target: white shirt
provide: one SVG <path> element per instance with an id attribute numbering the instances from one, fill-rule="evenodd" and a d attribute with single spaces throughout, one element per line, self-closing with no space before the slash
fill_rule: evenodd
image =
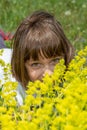
<path id="1" fill-rule="evenodd" d="M 16 92 L 17 92 L 16 100 L 17 100 L 19 105 L 22 105 L 23 104 L 23 100 L 25 96 L 25 91 L 24 88 L 20 84 L 19 82 L 18 85 Z M 2 55 L 0 55 L 0 60 L 3 60 L 5 63 L 9 63 L 10 64 L 11 63 L 12 49 L 8 49 L 8 48 L 2 49 L 3 50 L 3 54 Z M 0 63 L 0 79 L 2 81 L 3 84 L 6 81 L 4 80 L 4 71 L 3 71 L 3 68 Z M 9 80 L 14 81 L 14 82 L 17 81 L 12 77 L 11 73 L 10 75 L 8 75 L 9 76 Z M 1 49 L 0 49 L 1 50 Z"/>

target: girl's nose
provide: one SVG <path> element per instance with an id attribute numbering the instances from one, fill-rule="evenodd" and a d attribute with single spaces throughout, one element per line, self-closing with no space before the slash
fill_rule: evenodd
<path id="1" fill-rule="evenodd" d="M 48 76 L 52 75 L 53 72 L 49 69 L 45 69 L 44 73 L 43 74 L 44 77 L 46 73 L 47 74 L 50 75 Z"/>

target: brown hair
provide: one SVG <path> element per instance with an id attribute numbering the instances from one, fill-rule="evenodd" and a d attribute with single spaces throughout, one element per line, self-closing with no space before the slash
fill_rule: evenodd
<path id="1" fill-rule="evenodd" d="M 65 63 L 66 67 L 67 66 L 73 57 L 74 53 L 74 51 L 73 47 L 70 43 L 66 37 L 60 24 L 54 17 L 54 16 L 48 13 L 49 12 L 41 11 L 36 11 L 30 16 L 23 20 L 23 21 L 19 26 L 13 38 L 13 52 L 11 61 L 12 69 L 12 73 L 15 78 L 16 78 L 25 88 L 29 80 L 26 68 L 25 67 L 25 62 L 32 57 L 34 59 L 38 59 L 38 56 L 41 55 L 41 51 L 42 51 L 45 57 L 49 57 L 58 56 L 64 55 Z"/>

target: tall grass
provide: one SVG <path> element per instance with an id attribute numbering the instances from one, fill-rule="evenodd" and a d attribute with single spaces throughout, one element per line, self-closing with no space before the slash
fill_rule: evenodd
<path id="1" fill-rule="evenodd" d="M 87 0 L 47 0 L 27 0 L 0 0 L 0 28 L 4 30 L 5 32 L 9 32 L 9 31 L 14 33 L 17 27 L 21 21 L 23 19 L 34 11 L 37 10 L 43 9 L 50 12 L 54 14 L 61 23 L 68 38 L 74 46 L 77 49 L 81 49 L 85 46 L 87 45 Z"/>

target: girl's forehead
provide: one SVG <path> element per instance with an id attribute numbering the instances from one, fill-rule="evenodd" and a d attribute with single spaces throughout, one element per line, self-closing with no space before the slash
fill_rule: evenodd
<path id="1" fill-rule="evenodd" d="M 64 55 L 63 54 L 59 55 L 58 54 L 51 56 L 47 56 L 42 53 L 38 53 L 38 57 L 33 57 L 31 56 L 29 60 L 31 61 L 35 61 L 39 60 L 40 61 L 44 61 L 48 60 L 48 61 L 55 58 L 64 58 Z"/>
<path id="2" fill-rule="evenodd" d="M 44 59 L 42 60 L 46 59 L 49 59 L 51 57 L 46 56 L 41 52 L 42 53 L 38 52 L 36 56 L 31 55 L 30 58 L 30 60 L 39 60 Z"/>
<path id="3" fill-rule="evenodd" d="M 63 53 L 63 49 L 61 48 L 63 48 L 61 44 L 61 40 L 60 42 L 59 39 L 56 39 L 56 41 L 51 39 L 46 38 L 44 41 L 40 40 L 36 41 L 32 41 L 30 40 L 27 44 L 27 46 L 25 50 L 26 59 L 30 59 L 31 58 L 35 60 L 37 60 L 41 58 L 44 58 L 42 59 L 46 58 L 50 58 L 61 55 Z"/>
<path id="4" fill-rule="evenodd" d="M 39 51 L 36 51 L 32 53 L 29 55 L 29 59 L 34 60 L 42 60 L 40 59 L 44 60 L 45 59 L 49 59 L 57 57 L 64 57 L 64 53 L 62 52 L 57 51 L 53 52 L 54 51 L 51 52 L 50 50 L 46 51 L 44 51 L 40 49 Z"/>

